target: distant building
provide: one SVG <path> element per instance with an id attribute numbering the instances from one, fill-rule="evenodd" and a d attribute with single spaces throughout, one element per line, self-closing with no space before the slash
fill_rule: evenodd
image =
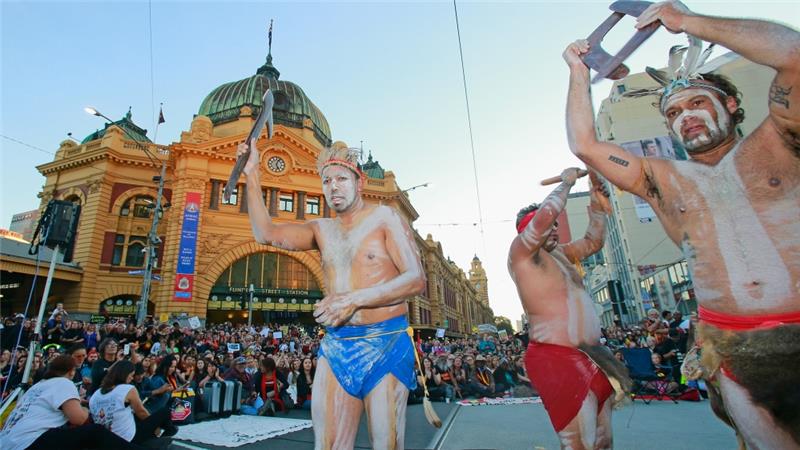
<path id="1" fill-rule="evenodd" d="M 40 210 L 32 210 L 12 215 L 9 230 L 21 234 L 22 238 L 27 241 L 31 241 L 40 216 Z"/>
<path id="2" fill-rule="evenodd" d="M 63 140 L 53 160 L 37 167 L 47 181 L 40 195 L 42 209 L 50 199 L 70 200 L 83 206 L 74 251 L 74 263 L 56 272 L 60 288 L 52 290 L 48 303 L 63 302 L 71 316 L 97 314 L 132 317 L 141 296 L 146 250 L 156 202 L 157 184 L 152 181 L 164 161 L 168 165 L 162 204 L 168 205 L 157 228 L 158 244 L 152 289 L 147 306 L 148 314 L 165 320 L 172 316 L 195 316 L 217 323 L 227 321 L 242 323 L 248 321 L 249 286 L 253 286 L 253 322 L 314 323 L 313 308 L 327 293 L 319 251 L 291 251 L 254 242 L 243 181 L 238 183 L 228 201 L 222 195 L 236 158 L 237 145 L 244 142 L 262 105 L 262 96 L 268 87 L 275 94 L 273 139 L 260 138 L 262 197 L 275 223 L 297 223 L 336 216 L 325 201 L 316 164 L 318 153 L 331 142 L 332 135 L 327 119 L 298 85 L 280 78 L 270 56 L 255 73 L 240 80 L 224 83 L 208 93 L 178 141 L 166 146 L 151 143 L 145 130 L 135 124 L 130 110 L 124 117 L 88 135 L 82 142 Z M 451 336 L 467 335 L 477 324 L 491 322 L 486 277 L 479 260 L 473 260 L 469 276 L 443 256 L 441 247 L 429 234 L 426 240 L 414 233 L 429 280 L 426 293 L 408 299 L 410 321 L 415 327 L 433 332 L 444 327 Z M 384 170 L 371 154 L 364 161 L 363 197 L 366 203 L 392 206 L 411 225 L 419 215 L 401 189 L 392 171 Z M 0 278 L 33 274 L 34 260 L 20 251 L 0 257 Z M 18 312 L 25 309 L 25 297 L 20 289 L 14 297 L 4 297 L 3 310 Z M 153 162 L 143 149 L 152 153 Z"/>

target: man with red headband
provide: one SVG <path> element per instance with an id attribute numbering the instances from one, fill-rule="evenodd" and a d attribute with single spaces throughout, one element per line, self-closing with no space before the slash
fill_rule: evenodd
<path id="1" fill-rule="evenodd" d="M 668 236 L 683 250 L 692 274 L 699 307 L 698 340 L 702 343 L 704 376 L 718 389 L 725 406 L 711 402 L 751 448 L 800 448 L 800 235 L 800 33 L 785 26 L 760 20 L 728 19 L 698 15 L 676 0 L 651 5 L 638 19 L 637 28 L 659 21 L 672 33 L 684 32 L 696 43 L 700 39 L 724 46 L 752 61 L 773 68 L 777 72 L 768 93 L 769 116 L 745 138 L 740 138 L 735 127 L 744 117 L 737 88 L 720 75 L 701 74 L 696 58 L 699 52 L 689 49 L 682 67 L 664 77 L 659 108 L 674 139 L 686 149 L 691 158 L 688 162 L 635 157 L 614 144 L 596 140 L 589 85 L 589 71 L 580 58 L 590 48 L 583 39 L 568 46 L 563 55 L 571 72 L 567 112 L 568 139 L 573 153 L 616 185 L 647 200 L 659 218 Z"/>
<path id="2" fill-rule="evenodd" d="M 626 370 L 600 342 L 601 333 L 600 322 L 590 297 L 585 290 L 581 276 L 575 267 L 582 260 L 602 249 L 604 243 L 606 212 L 609 208 L 606 187 L 591 173 L 592 189 L 589 210 L 590 221 L 584 238 L 559 246 L 556 219 L 565 206 L 569 192 L 579 175 L 579 168 L 570 168 L 561 172 L 562 183 L 539 205 L 532 205 L 521 210 L 517 218 L 518 235 L 511 244 L 508 265 L 530 324 L 529 333 L 530 340 L 525 359 L 529 378 L 539 393 L 563 448 L 576 449 L 603 449 L 612 447 L 611 410 L 613 401 L 612 394 L 617 389 L 616 400 L 621 400 L 630 385 Z"/>
<path id="3" fill-rule="evenodd" d="M 389 207 L 365 204 L 361 196 L 363 175 L 358 164 L 358 151 L 338 142 L 320 152 L 318 164 L 325 200 L 336 213 L 336 217 L 319 219 L 299 224 L 273 224 L 262 200 L 258 151 L 254 141 L 246 167 L 248 211 L 256 241 L 286 250 L 320 250 L 327 296 L 315 306 L 314 319 L 327 328 L 318 354 L 319 359 L 314 382 L 314 400 L 311 405 L 316 449 L 353 449 L 362 411 L 366 410 L 372 448 L 380 449 L 404 449 L 405 415 L 408 390 L 416 388 L 414 347 L 407 332 L 407 299 L 421 292 L 426 282 L 416 244 L 408 223 Z M 240 144 L 239 155 L 247 150 L 246 144 Z"/>

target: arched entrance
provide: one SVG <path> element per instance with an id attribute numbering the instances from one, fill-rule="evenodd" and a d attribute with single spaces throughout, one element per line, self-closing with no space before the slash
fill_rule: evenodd
<path id="1" fill-rule="evenodd" d="M 290 323 L 297 322 L 314 324 L 312 313 L 314 304 L 325 297 L 313 273 L 299 260 L 289 255 L 271 252 L 260 252 L 240 258 L 223 271 L 212 287 L 208 303 L 207 320 L 211 323 L 225 322 L 244 323 L 248 321 L 248 304 L 250 297 L 249 287 L 253 285 L 253 324 L 268 323 Z"/>

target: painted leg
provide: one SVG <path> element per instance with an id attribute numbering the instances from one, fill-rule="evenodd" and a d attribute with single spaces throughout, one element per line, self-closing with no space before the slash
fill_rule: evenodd
<path id="1" fill-rule="evenodd" d="M 598 409 L 597 398 L 593 392 L 589 391 L 578 413 L 566 427 L 562 431 L 558 433 L 562 449 L 577 450 L 590 450 L 594 448 L 597 433 Z"/>
<path id="2" fill-rule="evenodd" d="M 409 393 L 407 387 L 396 379 L 392 374 L 388 374 L 381 381 L 365 398 L 365 404 L 372 448 L 378 450 L 396 450 L 404 448 L 404 440 L 407 398 Z"/>
<path id="3" fill-rule="evenodd" d="M 610 396 L 603 404 L 597 417 L 597 424 L 595 441 L 594 446 L 594 450 L 605 450 L 613 448 L 612 429 L 612 399 Z"/>
<path id="4" fill-rule="evenodd" d="M 709 380 L 705 380 L 711 408 L 713 413 L 722 421 L 732 428 L 735 432 L 738 444 L 737 449 L 740 450 L 748 450 L 741 433 L 732 421 L 727 412 L 717 382 Z"/>
<path id="5" fill-rule="evenodd" d="M 771 414 L 765 409 L 752 403 L 750 396 L 747 390 L 720 372 L 719 375 L 720 389 L 726 410 L 741 434 L 750 450 L 785 449 L 800 449 L 800 445 L 796 442 L 788 432 L 778 426 Z"/>
<path id="6" fill-rule="evenodd" d="M 314 397 L 311 407 L 316 450 L 334 450 L 345 449 L 349 450 L 353 448 L 363 407 L 362 401 L 348 394 L 339 384 L 331 370 L 325 358 L 320 358 L 314 380 Z"/>

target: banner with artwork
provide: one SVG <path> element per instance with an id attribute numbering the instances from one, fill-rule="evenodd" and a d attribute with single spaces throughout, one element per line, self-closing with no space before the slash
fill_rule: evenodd
<path id="1" fill-rule="evenodd" d="M 638 157 L 667 159 L 674 160 L 687 160 L 686 152 L 679 145 L 674 145 L 672 139 L 668 136 L 661 136 L 652 138 L 628 142 L 620 144 L 623 149 Z M 652 222 L 656 217 L 655 213 L 647 202 L 643 199 L 634 195 L 633 197 L 635 209 L 638 218 L 641 223 Z"/>
<path id="2" fill-rule="evenodd" d="M 192 297 L 194 277 L 197 240 L 197 233 L 200 209 L 201 193 L 189 192 L 186 196 L 181 234 L 176 272 L 175 289 L 174 299 L 178 301 L 191 301 Z"/>

